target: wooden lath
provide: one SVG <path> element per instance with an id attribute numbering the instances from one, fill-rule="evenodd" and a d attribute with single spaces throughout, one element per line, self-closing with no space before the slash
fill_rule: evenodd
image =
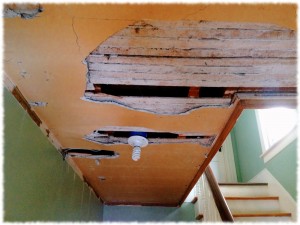
<path id="1" fill-rule="evenodd" d="M 215 139 L 216 135 L 210 135 L 210 136 L 197 133 L 175 133 L 156 131 L 150 131 L 147 129 L 142 128 L 118 127 L 111 127 L 111 130 L 102 129 L 96 130 L 90 134 L 86 135 L 85 139 L 99 144 L 106 145 L 111 145 L 128 144 L 128 138 L 130 137 L 130 133 L 136 131 L 143 132 L 147 134 L 148 144 L 181 144 L 188 143 L 199 144 L 204 147 L 211 147 L 211 146 Z"/>
<path id="2" fill-rule="evenodd" d="M 127 107 L 127 108 L 159 114 L 180 114 L 204 107 L 230 107 L 231 99 L 235 91 L 228 95 L 203 97 L 199 93 L 203 87 L 244 88 L 253 89 L 266 87 L 277 88 L 296 88 L 296 31 L 270 24 L 191 21 L 139 21 L 118 32 L 99 45 L 86 59 L 88 67 L 88 76 L 87 89 L 85 95 L 86 100 L 102 103 L 111 103 Z M 142 96 L 116 96 L 102 92 L 98 88 L 100 84 L 113 85 L 167 86 L 189 87 L 189 94 L 184 98 L 162 98 L 158 96 L 149 98 Z"/>

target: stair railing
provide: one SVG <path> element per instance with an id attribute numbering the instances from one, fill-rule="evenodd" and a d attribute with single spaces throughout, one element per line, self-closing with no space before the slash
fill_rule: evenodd
<path id="1" fill-rule="evenodd" d="M 205 172 L 200 178 L 197 184 L 196 192 L 198 200 L 196 206 L 195 204 L 196 209 L 195 209 L 197 213 L 203 215 L 203 222 L 216 222 L 220 221 L 227 222 L 235 222 L 227 204 L 223 195 L 220 190 L 218 183 L 209 165 L 205 171 Z"/>

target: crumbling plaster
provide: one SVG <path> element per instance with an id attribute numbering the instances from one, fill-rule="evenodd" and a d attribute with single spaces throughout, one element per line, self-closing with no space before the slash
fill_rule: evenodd
<path id="1" fill-rule="evenodd" d="M 43 4 L 44 11 L 37 18 L 30 20 L 23 20 L 19 18 L 8 18 L 4 20 L 4 38 L 5 44 L 4 59 L 11 59 L 4 64 L 4 69 L 29 101 L 39 101 L 48 102 L 47 107 L 35 108 L 36 112 L 65 147 L 71 145 L 70 134 L 66 129 L 75 130 L 80 133 L 72 137 L 77 138 L 91 131 L 95 122 L 98 126 L 113 125 L 120 125 L 141 126 L 159 130 L 162 126 L 165 130 L 197 131 L 201 129 L 200 111 L 196 111 L 187 116 L 172 116 L 172 117 L 153 115 L 147 113 L 133 112 L 116 106 L 98 105 L 82 101 L 80 98 L 84 90 L 86 67 L 81 61 L 100 43 L 116 32 L 135 21 L 143 19 L 180 20 L 178 19 L 197 20 L 261 22 L 271 23 L 296 29 L 296 5 L 280 5 L 276 4 L 266 5 L 228 5 L 224 4 L 198 5 L 181 4 L 167 5 L 121 5 L 105 4 L 101 5 L 87 4 L 67 4 L 63 5 Z M 20 61 L 28 75 L 24 77 L 20 76 Z M 86 111 L 90 115 L 85 118 L 79 112 Z M 114 113 L 114 117 L 111 117 L 111 109 Z M 67 107 L 65 100 L 71 107 Z M 63 102 L 58 99 L 65 99 Z"/>

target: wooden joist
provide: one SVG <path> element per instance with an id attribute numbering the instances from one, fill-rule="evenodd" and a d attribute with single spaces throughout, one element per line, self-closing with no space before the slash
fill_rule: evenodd
<path id="1" fill-rule="evenodd" d="M 165 29 L 160 29 L 158 28 L 153 30 L 152 28 L 139 26 L 129 26 L 128 29 L 125 29 L 115 35 L 117 37 L 137 35 L 139 37 L 150 37 L 149 32 L 154 31 L 157 38 L 177 38 L 182 39 L 186 38 L 193 39 L 213 40 L 220 39 L 233 39 L 231 38 L 240 39 L 256 39 L 258 38 L 262 40 L 266 39 L 279 40 L 288 40 L 292 39 L 296 32 L 288 29 L 282 30 L 277 30 L 270 27 L 260 30 L 256 28 L 254 29 L 230 28 L 208 28 L 204 29 L 203 27 L 191 28 L 192 27 L 187 28 L 187 27 L 178 28 L 176 32 L 169 32 Z M 212 22 L 209 23 L 212 25 Z M 255 25 L 258 26 L 258 24 Z"/>

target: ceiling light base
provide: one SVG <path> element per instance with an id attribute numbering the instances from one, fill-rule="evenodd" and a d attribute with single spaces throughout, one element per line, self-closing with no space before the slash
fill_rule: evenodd
<path id="1" fill-rule="evenodd" d="M 132 158 L 134 161 L 138 161 L 140 158 L 141 151 L 141 147 L 144 147 L 148 145 L 148 140 L 144 137 L 136 135 L 129 137 L 128 142 L 128 144 L 134 147 L 133 149 Z"/>

